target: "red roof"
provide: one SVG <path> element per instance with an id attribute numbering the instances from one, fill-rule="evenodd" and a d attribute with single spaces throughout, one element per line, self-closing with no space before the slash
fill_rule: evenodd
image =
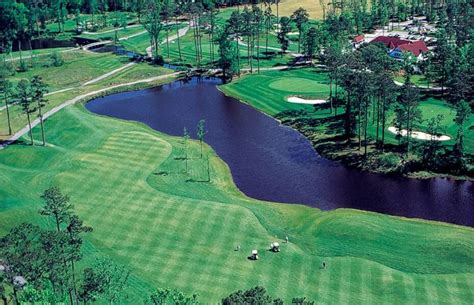
<path id="1" fill-rule="evenodd" d="M 403 40 L 397 37 L 379 36 L 377 37 L 370 42 L 373 43 L 378 43 L 376 42 L 383 43 L 387 48 L 392 49 L 394 49 L 399 46 L 404 44 L 408 44 L 411 42 L 407 40 Z"/>
<path id="2" fill-rule="evenodd" d="M 428 52 L 428 49 L 424 41 L 419 40 L 413 42 L 400 45 L 397 47 L 402 51 L 406 52 L 408 51 L 412 53 L 416 56 L 419 56 L 420 53 L 423 53 Z"/>
<path id="3" fill-rule="evenodd" d="M 355 37 L 354 36 L 353 42 L 355 43 L 359 43 L 364 41 L 365 37 L 364 35 L 359 35 Z"/>

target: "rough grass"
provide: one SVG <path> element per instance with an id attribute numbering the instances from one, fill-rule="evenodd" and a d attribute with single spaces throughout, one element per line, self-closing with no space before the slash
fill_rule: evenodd
<path id="1" fill-rule="evenodd" d="M 41 58 L 39 62 L 36 62 L 34 66 L 25 72 L 17 73 L 13 76 L 9 78 L 13 83 L 17 83 L 20 79 L 30 79 L 35 75 L 40 75 L 48 86 L 50 91 L 54 91 L 66 88 L 80 85 L 85 82 L 95 78 L 103 74 L 120 67 L 128 62 L 128 58 L 124 56 L 120 57 L 109 53 L 95 53 L 78 50 L 64 53 L 60 53 L 65 63 L 61 66 L 57 67 L 51 66 L 45 68 L 45 64 L 49 62 L 49 58 Z M 19 64 L 19 61 L 13 64 Z"/>
<path id="2" fill-rule="evenodd" d="M 155 132 L 141 125 L 92 115 L 78 105 L 64 109 L 46 122 L 48 147 L 33 147 L 19 143 L 0 151 L 0 234 L 5 234 L 12 226 L 29 220 L 45 226 L 52 225 L 36 213 L 40 205 L 39 194 L 52 183 L 58 185 L 71 196 L 76 211 L 95 231 L 87 236 L 85 263 L 97 255 L 105 255 L 127 265 L 133 271 L 126 303 L 137 304 L 152 287 L 177 288 L 187 293 L 197 292 L 202 303 L 214 303 L 232 291 L 258 285 L 264 285 L 271 294 L 289 300 L 295 296 L 306 296 L 321 304 L 470 304 L 474 298 L 474 234 L 473 229 L 432 222 L 411 220 L 345 209 L 328 212 L 302 206 L 261 202 L 243 196 L 234 185 L 228 168 L 208 146 L 204 147 L 205 156 L 210 157 L 212 183 L 193 182 L 207 178 L 205 161 L 199 159 L 199 143 L 189 142 L 190 172 L 184 175 L 183 140 Z M 282 252 L 277 254 L 266 251 L 271 242 L 280 240 L 289 235 L 290 244 L 282 244 Z M 252 249 L 259 249 L 261 259 L 253 263 L 246 258 Z M 242 248 L 240 252 L 233 251 L 238 243 Z M 33 133 L 37 139 L 40 135 L 37 127 Z M 323 261 L 327 264 L 326 270 L 320 268 Z"/>
<path id="3" fill-rule="evenodd" d="M 86 81 L 90 80 L 117 68 L 128 62 L 127 58 L 118 56 L 108 53 L 95 53 L 79 51 L 67 52 L 69 61 L 60 67 L 37 67 L 27 72 L 14 74 L 10 79 L 14 84 L 22 78 L 29 78 L 34 75 L 41 75 L 51 91 L 70 88 L 73 89 L 47 96 L 48 104 L 43 108 L 43 112 L 47 111 L 67 100 L 71 99 L 79 95 L 113 85 L 130 82 L 169 73 L 172 71 L 162 67 L 150 65 L 146 63 L 139 63 L 106 78 L 96 83 L 86 86 L 80 86 Z M 10 115 L 14 133 L 27 125 L 27 121 L 26 115 L 21 111 L 21 108 L 17 103 L 10 106 Z M 0 140 L 9 138 L 7 120 L 7 114 L 5 109 L 0 110 Z M 38 114 L 34 113 L 30 115 L 32 120 L 36 118 Z M 0 105 L 4 106 L 3 100 Z"/>

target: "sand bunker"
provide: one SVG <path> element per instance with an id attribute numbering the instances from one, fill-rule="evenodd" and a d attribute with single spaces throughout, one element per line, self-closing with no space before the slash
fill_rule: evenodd
<path id="1" fill-rule="evenodd" d="M 418 131 L 412 131 L 411 136 L 413 138 L 420 140 L 428 140 L 443 141 L 447 141 L 451 139 L 449 136 L 445 135 L 438 136 L 436 135 L 431 135 L 431 134 Z M 406 129 L 402 129 L 400 133 L 396 127 L 389 127 L 388 130 L 393 133 L 396 134 L 400 134 L 401 136 L 405 136 L 407 135 L 407 131 Z"/>
<path id="2" fill-rule="evenodd" d="M 298 97 L 294 96 L 286 98 L 288 99 L 286 100 L 291 103 L 308 104 L 314 105 L 317 104 L 323 104 L 328 102 L 327 100 L 313 99 L 305 99 Z"/>

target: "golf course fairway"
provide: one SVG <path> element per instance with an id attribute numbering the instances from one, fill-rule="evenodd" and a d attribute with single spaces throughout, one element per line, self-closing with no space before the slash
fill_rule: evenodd
<path id="1" fill-rule="evenodd" d="M 14 144 L 0 151 L 0 220 L 0 232 L 3 236 L 11 228 L 26 220 L 45 226 L 53 226 L 37 213 L 41 205 L 40 194 L 51 185 L 57 185 L 70 197 L 77 215 L 95 230 L 86 237 L 84 264 L 99 256 L 107 256 L 128 266 L 132 273 L 127 291 L 127 303 L 139 304 L 153 288 L 176 288 L 188 294 L 197 293 L 202 303 L 215 303 L 233 291 L 262 285 L 273 295 L 288 301 L 297 296 L 304 296 L 321 304 L 470 304 L 474 298 L 474 232 L 471 228 L 420 220 L 411 220 L 355 210 L 343 209 L 326 212 L 304 206 L 264 202 L 245 197 L 234 185 L 229 169 L 208 146 L 204 145 L 204 158 L 200 158 L 199 141 L 188 141 L 189 172 L 185 174 L 183 139 L 159 133 L 141 124 L 92 115 L 81 104 L 67 107 L 46 121 L 47 147 Z M 276 241 L 282 245 L 280 254 L 267 251 L 269 244 Z M 249 261 L 247 257 L 253 249 L 259 249 L 259 261 Z M 210 160 L 210 182 L 204 182 L 207 178 L 207 156 Z M 39 128 L 34 128 L 35 140 L 40 138 Z M 287 235 L 290 243 L 282 242 Z M 240 252 L 234 250 L 237 245 L 241 246 Z"/>

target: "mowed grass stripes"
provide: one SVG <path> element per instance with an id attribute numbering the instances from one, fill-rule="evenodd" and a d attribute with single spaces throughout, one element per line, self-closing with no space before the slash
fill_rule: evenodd
<path id="1" fill-rule="evenodd" d="M 0 233 L 4 234 L 13 226 L 25 221 L 32 221 L 47 226 L 48 222 L 36 213 L 40 205 L 39 194 L 51 184 L 57 184 L 71 196 L 76 212 L 95 230 L 86 238 L 84 266 L 98 255 L 104 255 L 128 266 L 133 273 L 128 290 L 127 303 L 136 304 L 154 287 L 177 288 L 189 294 L 197 292 L 202 303 L 215 303 L 232 291 L 263 284 L 272 295 L 284 298 L 287 302 L 296 296 L 305 296 L 321 304 L 470 304 L 474 298 L 474 233 L 472 229 L 458 226 L 411 220 L 352 210 L 324 212 L 308 207 L 257 201 L 244 196 L 234 185 L 228 168 L 209 147 L 204 146 L 204 158 L 200 158 L 198 142 L 188 142 L 190 173 L 184 174 L 183 140 L 156 132 L 138 124 L 91 115 L 78 105 L 64 109 L 46 122 L 48 146 L 44 148 L 17 144 L 0 151 Z M 275 254 L 267 250 L 271 242 L 280 241 L 288 235 L 291 243 L 282 243 L 282 253 Z M 247 257 L 252 249 L 259 249 L 260 261 L 249 261 Z M 211 183 L 200 182 L 207 178 L 207 157 L 210 163 Z M 39 129 L 34 129 L 34 136 L 40 138 Z M 241 251 L 233 251 L 238 244 Z"/>

